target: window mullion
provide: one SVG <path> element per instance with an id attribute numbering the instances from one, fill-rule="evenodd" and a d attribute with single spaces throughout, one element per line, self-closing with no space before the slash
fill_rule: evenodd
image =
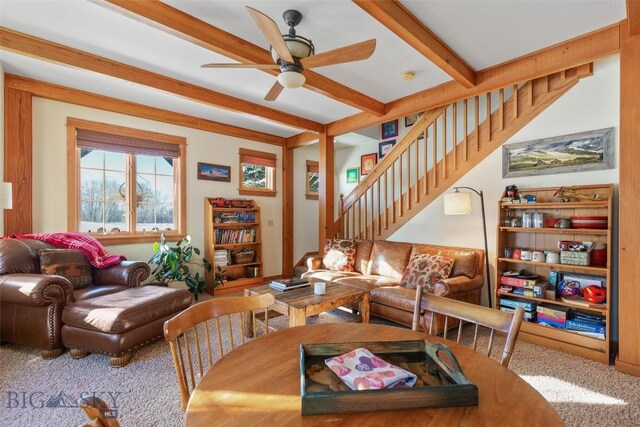
<path id="1" fill-rule="evenodd" d="M 136 219 L 137 211 L 136 213 L 137 203 L 137 184 L 136 186 L 137 178 L 136 161 L 134 153 L 127 156 L 127 186 L 128 190 L 127 211 L 128 212 L 127 219 L 128 228 L 130 234 L 135 234 L 137 230 L 136 229 L 137 220 Z"/>

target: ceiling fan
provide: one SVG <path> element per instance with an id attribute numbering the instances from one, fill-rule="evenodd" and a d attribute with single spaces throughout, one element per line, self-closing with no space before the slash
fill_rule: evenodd
<path id="1" fill-rule="evenodd" d="M 298 88 L 304 85 L 305 81 L 304 70 L 312 68 L 362 60 L 369 58 L 375 50 L 376 40 L 372 39 L 362 42 L 346 46 L 316 55 L 314 46 L 311 40 L 296 34 L 295 27 L 302 21 L 302 14 L 296 10 L 288 10 L 283 13 L 283 17 L 289 28 L 288 34 L 281 35 L 280 31 L 276 23 L 266 15 L 246 5 L 247 10 L 270 44 L 270 52 L 275 64 L 221 63 L 202 64 L 202 68 L 252 68 L 281 70 L 275 83 L 264 98 L 268 101 L 274 101 L 284 88 Z"/>

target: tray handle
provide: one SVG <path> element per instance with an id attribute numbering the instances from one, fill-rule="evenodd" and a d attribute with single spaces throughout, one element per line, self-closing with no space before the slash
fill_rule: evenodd
<path id="1" fill-rule="evenodd" d="M 472 384 L 470 380 L 465 376 L 457 359 L 449 347 L 441 343 L 431 344 L 427 342 L 427 346 L 426 348 L 427 352 L 446 374 L 461 384 Z M 450 360 L 453 366 L 443 360 L 440 356 L 440 352 L 445 353 Z"/>

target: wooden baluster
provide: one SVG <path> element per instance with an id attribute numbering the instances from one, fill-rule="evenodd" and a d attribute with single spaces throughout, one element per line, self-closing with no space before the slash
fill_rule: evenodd
<path id="1" fill-rule="evenodd" d="M 447 139 L 448 141 L 447 134 L 447 108 L 445 108 L 443 115 L 443 144 L 442 167 L 442 178 L 445 179 L 447 178 L 446 164 L 447 150 Z"/>
<path id="2" fill-rule="evenodd" d="M 404 152 L 400 154 L 399 159 L 399 203 L 398 201 L 399 208 L 399 217 L 402 218 L 403 216 L 404 211 L 403 198 L 403 170 L 402 163 L 403 165 L 402 159 Z"/>
<path id="3" fill-rule="evenodd" d="M 542 91 L 543 93 L 547 93 L 549 90 L 549 77 L 548 75 L 541 78 L 542 87 Z"/>
<path id="4" fill-rule="evenodd" d="M 475 324 L 474 338 L 473 343 L 473 350 L 475 351 L 477 346 L 477 342 L 478 332 L 479 325 L 477 324 Z"/>
<path id="5" fill-rule="evenodd" d="M 464 116 L 463 120 L 464 142 L 464 157 L 465 163 L 468 159 L 468 101 L 466 98 L 464 101 Z"/>
<path id="6" fill-rule="evenodd" d="M 445 315 L 444 328 L 443 337 L 446 341 L 447 338 L 448 328 L 449 330 L 448 325 L 449 316 L 447 315 Z"/>
<path id="7" fill-rule="evenodd" d="M 516 84 L 514 85 L 513 86 L 513 92 L 512 96 L 514 108 L 514 110 L 513 108 L 514 114 L 513 118 L 516 119 L 518 118 L 518 85 Z"/>
<path id="8" fill-rule="evenodd" d="M 203 322 L 205 330 L 205 335 L 207 343 L 208 351 L 208 357 L 209 367 L 213 366 L 211 339 L 209 329 L 208 322 Z"/>
<path id="9" fill-rule="evenodd" d="M 425 196 L 428 195 L 429 189 L 428 184 L 429 180 L 428 161 L 428 131 L 429 125 L 423 131 L 422 136 L 423 134 L 424 152 L 424 192 Z"/>
<path id="10" fill-rule="evenodd" d="M 358 211 L 357 209 L 358 216 L 358 232 L 357 234 L 359 239 L 362 239 L 362 210 L 361 203 L 362 197 L 358 197 Z"/>
<path id="11" fill-rule="evenodd" d="M 364 192 L 364 233 L 365 239 L 368 239 L 368 208 L 369 210 L 368 203 L 368 196 L 367 198 L 369 188 L 367 187 Z"/>
<path id="12" fill-rule="evenodd" d="M 200 339 L 198 331 L 198 325 L 196 324 L 193 329 L 195 333 L 196 355 L 197 355 L 198 365 L 198 370 L 200 378 L 203 376 L 203 367 L 202 352 L 200 346 Z"/>
<path id="13" fill-rule="evenodd" d="M 433 142 L 432 146 L 433 150 L 433 187 L 436 188 L 437 186 L 437 147 L 438 141 L 437 134 L 438 118 L 440 117 L 436 117 L 433 127 Z"/>
<path id="14" fill-rule="evenodd" d="M 412 200 L 411 195 L 411 158 L 410 154 L 411 150 L 411 146 L 410 144 L 406 152 L 407 154 L 407 206 L 407 210 L 411 210 L 411 204 Z"/>
<path id="15" fill-rule="evenodd" d="M 389 169 L 387 169 L 384 173 L 384 220 L 385 225 L 384 227 L 386 231 L 388 228 L 388 173 Z"/>
<path id="16" fill-rule="evenodd" d="M 392 205 L 392 223 L 396 223 L 395 195 L 395 161 L 394 161 L 391 166 L 391 170 L 392 186 L 391 184 L 392 192 L 392 199 L 391 197 Z"/>
<path id="17" fill-rule="evenodd" d="M 491 329 L 488 346 L 487 349 L 486 355 L 489 356 L 490 356 L 491 350 L 493 345 L 493 341 L 495 333 L 495 329 Z"/>
<path id="18" fill-rule="evenodd" d="M 341 220 L 341 225 L 343 236 L 342 238 L 347 238 L 346 235 L 346 221 L 344 217 L 344 195 L 340 192 L 339 199 L 339 217 Z"/>
<path id="19" fill-rule="evenodd" d="M 452 128 L 453 150 L 453 164 L 454 171 L 458 169 L 457 150 L 457 117 L 458 113 L 457 108 L 457 101 L 453 105 L 453 119 L 452 124 L 453 130 Z"/>
<path id="20" fill-rule="evenodd" d="M 377 183 L 377 207 L 378 207 L 377 211 L 378 211 L 376 216 L 377 220 L 378 227 L 377 228 L 377 233 L 379 237 L 381 234 L 381 226 L 382 222 L 381 219 L 382 215 L 381 210 L 381 201 L 380 196 L 381 198 L 381 177 L 376 181 Z"/>
<path id="21" fill-rule="evenodd" d="M 499 98 L 500 104 L 499 108 L 500 116 L 500 130 L 504 130 L 504 90 L 502 87 L 499 91 Z"/>
<path id="22" fill-rule="evenodd" d="M 476 151 L 480 150 L 479 121 L 479 96 L 476 96 L 475 99 L 475 122 L 476 144 Z"/>
<path id="23" fill-rule="evenodd" d="M 490 142 L 492 139 L 492 117 L 491 110 L 492 92 L 487 92 L 486 96 L 487 124 L 487 128 L 488 132 L 487 142 Z"/>
<path id="24" fill-rule="evenodd" d="M 529 86 L 528 97 L 528 106 L 530 106 L 530 107 L 534 105 L 534 84 L 532 79 L 531 81 L 527 82 L 528 86 Z M 527 85 L 523 86 L 524 87 Z"/>
<path id="25" fill-rule="evenodd" d="M 416 179 L 415 188 L 415 192 L 416 198 L 414 202 L 419 203 L 420 199 L 419 182 L 420 178 L 419 173 L 419 139 L 416 139 L 415 144 L 416 149 L 415 158 L 415 175 Z"/>

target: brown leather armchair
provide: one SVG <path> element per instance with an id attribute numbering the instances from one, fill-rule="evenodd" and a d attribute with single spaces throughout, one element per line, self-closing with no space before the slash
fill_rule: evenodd
<path id="1" fill-rule="evenodd" d="M 0 341 L 37 347 L 41 349 L 43 358 L 54 358 L 63 353 L 64 349 L 61 341 L 62 313 L 64 307 L 73 302 L 121 291 L 127 288 L 139 286 L 150 274 L 150 268 L 146 263 L 137 261 L 124 261 L 117 265 L 104 269 L 92 268 L 92 283 L 76 290 L 67 279 L 61 276 L 41 274 L 40 261 L 40 251 L 44 249 L 56 249 L 51 245 L 41 241 L 29 239 L 2 239 L 0 243 Z"/>

